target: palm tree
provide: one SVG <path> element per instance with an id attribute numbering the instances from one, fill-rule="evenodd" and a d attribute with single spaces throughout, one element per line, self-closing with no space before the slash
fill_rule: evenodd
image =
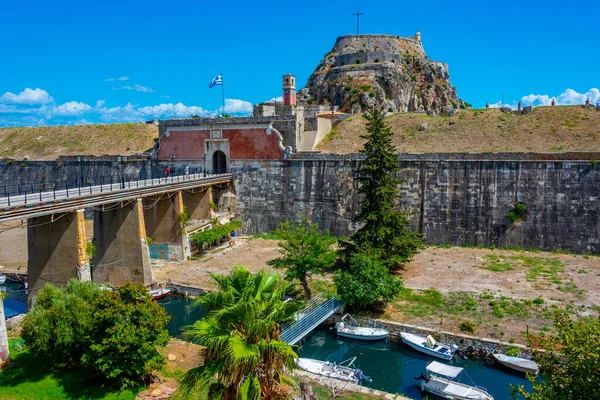
<path id="1" fill-rule="evenodd" d="M 196 302 L 208 312 L 206 317 L 196 322 L 186 330 L 186 334 L 190 341 L 203 345 L 201 352 L 203 364 L 187 372 L 182 381 L 182 389 L 185 395 L 199 387 L 209 387 L 208 397 L 212 399 L 234 400 L 243 399 L 254 400 L 263 399 L 272 400 L 290 398 L 293 381 L 283 372 L 293 370 L 297 356 L 292 346 L 280 341 L 280 324 L 290 321 L 299 307 L 295 302 L 284 302 L 282 298 L 289 285 L 282 282 L 277 274 L 262 271 L 253 275 L 244 267 L 238 266 L 228 275 L 210 274 L 218 285 L 220 290 L 199 297 Z"/>

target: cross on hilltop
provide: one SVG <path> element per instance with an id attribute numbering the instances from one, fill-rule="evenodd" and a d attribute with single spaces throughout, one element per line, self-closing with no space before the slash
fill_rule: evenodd
<path id="1" fill-rule="evenodd" d="M 357 10 L 357 12 L 355 14 L 351 14 L 351 15 L 356 16 L 357 22 L 357 33 L 356 33 L 358 36 L 359 32 L 359 19 L 361 15 L 364 15 L 364 13 L 359 12 L 359 10 Z"/>

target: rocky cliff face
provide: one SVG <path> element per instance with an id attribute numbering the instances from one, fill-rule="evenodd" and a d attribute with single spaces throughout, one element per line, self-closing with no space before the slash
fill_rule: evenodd
<path id="1" fill-rule="evenodd" d="M 351 35 L 339 37 L 334 47 L 324 58 L 310 77 L 306 87 L 299 92 L 299 103 L 304 104 L 337 105 L 343 111 L 356 113 L 370 108 L 376 105 L 387 111 L 431 111 L 443 113 L 459 107 L 464 103 L 457 97 L 456 90 L 450 83 L 447 65 L 427 58 L 420 40 L 413 38 L 404 38 L 388 35 Z"/>

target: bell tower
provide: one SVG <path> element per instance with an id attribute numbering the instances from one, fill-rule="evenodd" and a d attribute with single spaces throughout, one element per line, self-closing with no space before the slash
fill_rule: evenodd
<path id="1" fill-rule="evenodd" d="M 287 74 L 283 76 L 283 105 L 294 106 L 296 105 L 296 93 L 295 76 L 291 74 Z"/>

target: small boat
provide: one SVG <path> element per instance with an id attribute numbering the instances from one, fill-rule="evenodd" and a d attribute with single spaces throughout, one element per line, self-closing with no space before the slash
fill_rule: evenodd
<path id="1" fill-rule="evenodd" d="M 423 374 L 419 377 L 414 379 L 421 379 L 421 390 L 438 396 L 445 399 L 458 400 L 493 400 L 493 396 L 489 394 L 485 388 L 477 386 L 472 386 L 458 382 L 452 381 L 465 370 L 463 368 L 451 366 L 433 361 L 426 366 L 427 373 Z"/>
<path id="2" fill-rule="evenodd" d="M 154 300 L 158 300 L 163 298 L 167 296 L 171 291 L 170 289 L 162 288 L 157 288 L 159 289 L 154 289 L 150 290 L 150 295 L 152 296 Z"/>
<path id="3" fill-rule="evenodd" d="M 0 285 L 2 285 L 6 282 L 7 278 L 6 275 L 2 274 L 0 274 Z"/>
<path id="4" fill-rule="evenodd" d="M 348 314 L 347 314 L 342 317 L 342 321 L 336 324 L 337 335 L 343 337 L 354 339 L 371 341 L 385 339 L 389 336 L 389 331 L 383 328 L 369 327 L 360 327 L 356 321 Z"/>
<path id="5" fill-rule="evenodd" d="M 505 366 L 514 370 L 535 375 L 537 375 L 539 371 L 539 365 L 534 361 L 518 357 L 510 356 L 503 354 L 497 353 L 493 353 L 492 356 L 501 364 Z"/>
<path id="6" fill-rule="evenodd" d="M 299 368 L 305 371 L 330 378 L 354 383 L 357 384 L 362 380 L 369 382 L 373 381 L 366 375 L 359 369 L 352 366 L 357 357 L 353 357 L 338 364 L 309 358 L 299 358 L 296 363 Z"/>
<path id="7" fill-rule="evenodd" d="M 453 357 L 453 348 L 449 346 L 437 343 L 433 337 L 429 335 L 427 338 L 410 333 L 403 332 L 400 334 L 403 342 L 404 343 L 415 350 L 432 356 L 446 360 L 451 360 Z"/>

